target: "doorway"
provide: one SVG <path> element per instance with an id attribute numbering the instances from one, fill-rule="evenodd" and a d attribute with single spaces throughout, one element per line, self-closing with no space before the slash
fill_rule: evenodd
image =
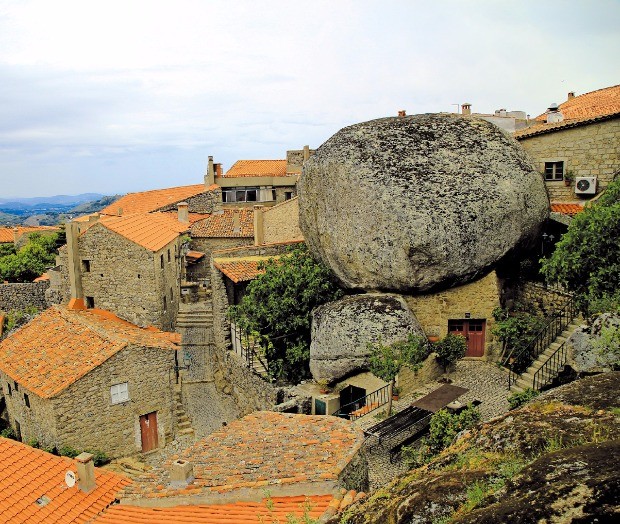
<path id="1" fill-rule="evenodd" d="M 141 434 L 142 452 L 147 452 L 157 448 L 158 444 L 157 417 L 157 412 L 152 412 L 141 416 L 140 417 L 140 426 Z"/>
<path id="2" fill-rule="evenodd" d="M 457 335 L 461 335 L 465 337 L 467 344 L 467 348 L 465 356 L 470 357 L 484 357 L 486 320 L 484 319 L 458 319 L 458 320 L 448 320 L 448 332 Z"/>
<path id="3" fill-rule="evenodd" d="M 350 413 L 365 406 L 366 402 L 366 389 L 350 385 L 349 385 L 340 391 L 340 407 L 341 405 L 340 413 L 345 415 Z"/>

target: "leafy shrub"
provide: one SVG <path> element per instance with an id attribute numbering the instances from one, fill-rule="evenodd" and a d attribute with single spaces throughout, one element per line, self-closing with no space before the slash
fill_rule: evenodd
<path id="1" fill-rule="evenodd" d="M 240 303 L 230 308 L 229 317 L 241 327 L 257 334 L 265 351 L 270 373 L 273 378 L 295 383 L 309 376 L 309 357 L 311 314 L 312 309 L 324 303 L 338 299 L 342 296 L 342 292 L 334 282 L 332 274 L 326 266 L 314 260 L 303 244 L 292 249 L 285 255 L 276 260 L 272 259 L 258 266 L 265 271 L 250 283 Z"/>
<path id="2" fill-rule="evenodd" d="M 376 376 L 387 382 L 393 381 L 403 365 L 406 365 L 414 370 L 418 370 L 422 366 L 424 361 L 429 356 L 429 347 L 425 338 L 410 334 L 406 341 L 398 341 L 390 345 L 384 345 L 381 343 L 369 344 L 370 353 L 369 362 L 370 371 Z"/>
<path id="3" fill-rule="evenodd" d="M 1 431 L 0 432 L 0 436 L 6 438 L 12 439 L 16 440 L 16 435 L 12 427 L 8 427 Z"/>
<path id="4" fill-rule="evenodd" d="M 93 462 L 95 466 L 101 466 L 106 464 L 110 462 L 110 459 L 104 452 L 96 450 L 83 450 L 93 455 Z M 78 456 L 81 452 L 69 446 L 63 446 L 57 451 L 61 456 L 65 456 L 70 458 L 74 458 Z"/>
<path id="5" fill-rule="evenodd" d="M 46 268 L 54 264 L 57 248 L 64 243 L 64 233 L 57 233 L 53 235 L 42 235 L 39 233 L 30 233 L 28 242 L 21 248 L 7 254 L 0 254 L 0 280 L 7 280 L 11 282 L 29 282 L 43 273 Z"/>
<path id="6" fill-rule="evenodd" d="M 451 444 L 459 433 L 472 427 L 482 420 L 479 410 L 474 405 L 469 405 L 458 414 L 454 414 L 445 409 L 440 410 L 431 417 L 429 435 L 421 440 L 417 446 L 409 446 L 403 447 L 403 458 L 408 467 L 417 467 L 428 462 L 437 454 Z"/>
<path id="7" fill-rule="evenodd" d="M 435 343 L 433 349 L 437 354 L 437 358 L 440 364 L 447 370 L 449 366 L 465 355 L 467 348 L 467 344 L 465 338 L 461 335 L 455 335 L 450 333 L 441 340 Z"/>
<path id="8" fill-rule="evenodd" d="M 539 395 L 539 392 L 531 388 L 527 388 L 521 392 L 516 392 L 510 395 L 507 400 L 508 400 L 511 409 L 517 408 L 523 405 Z"/>
<path id="9" fill-rule="evenodd" d="M 545 325 L 545 319 L 539 316 L 523 311 L 511 311 L 500 308 L 496 308 L 493 313 L 495 324 L 491 329 L 492 333 L 502 342 L 502 352 L 505 357 L 509 354 L 514 356 L 516 360 L 512 363 L 515 370 L 524 370 L 523 366 L 527 367 L 531 361 L 531 356 L 524 351 L 531 341 L 541 330 Z"/>
<path id="10" fill-rule="evenodd" d="M 620 327 L 611 325 L 613 326 L 603 326 L 601 329 L 600 335 L 592 341 L 592 346 L 598 354 L 600 358 L 599 359 L 603 364 L 610 367 L 615 370 L 620 370 Z"/>

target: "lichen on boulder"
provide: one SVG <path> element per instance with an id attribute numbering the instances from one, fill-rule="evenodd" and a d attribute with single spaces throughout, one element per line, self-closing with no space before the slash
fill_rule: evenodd
<path id="1" fill-rule="evenodd" d="M 494 125 L 481 119 L 443 114 L 429 114 L 400 118 L 385 118 L 349 126 L 336 133 L 305 163 L 299 185 L 300 225 L 310 250 L 331 268 L 344 287 L 356 289 L 407 292 L 422 292 L 466 283 L 481 275 L 508 254 L 532 241 L 548 214 L 548 199 L 542 178 L 518 143 Z"/>
<path id="2" fill-rule="evenodd" d="M 368 369 L 368 358 L 370 354 L 369 344 L 380 342 L 390 344 L 400 340 L 406 340 L 409 334 L 425 335 L 418 321 L 402 297 L 389 294 L 363 294 L 350 296 L 318 307 L 312 313 L 312 328 L 310 354 L 310 370 L 315 379 L 333 381 L 361 370 Z"/>

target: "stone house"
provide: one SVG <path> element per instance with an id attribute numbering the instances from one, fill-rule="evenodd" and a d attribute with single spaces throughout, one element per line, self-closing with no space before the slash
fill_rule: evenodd
<path id="1" fill-rule="evenodd" d="M 222 201 L 225 206 L 242 207 L 254 203 L 261 203 L 268 206 L 288 200 L 297 195 L 296 184 L 300 176 L 303 163 L 315 152 L 306 146 L 301 150 L 288 150 L 286 160 L 238 160 L 224 175 L 220 164 L 213 164 L 213 158 L 209 156 L 209 165 L 206 177 L 207 183 L 211 182 L 222 188 Z"/>
<path id="2" fill-rule="evenodd" d="M 558 106 L 554 104 L 543 114 L 538 116 L 532 126 L 514 133 L 515 137 L 534 160 L 545 180 L 551 203 L 570 202 L 582 204 L 595 197 L 610 183 L 620 170 L 620 84 L 576 96 L 571 91 L 566 101 Z"/>
<path id="3" fill-rule="evenodd" d="M 54 305 L 0 343 L 0 382 L 10 422 L 21 441 L 36 439 L 44 448 L 68 446 L 78 450 L 101 450 L 114 457 L 149 451 L 165 445 L 175 434 L 173 403 L 173 391 L 175 380 L 175 352 L 178 348 L 178 335 L 137 327 L 108 312 L 98 310 L 74 311 Z"/>
<path id="4" fill-rule="evenodd" d="M 42 235 L 51 235 L 60 231 L 60 227 L 50 226 L 22 226 L 10 227 L 6 226 L 4 227 L 0 227 L 0 244 L 13 244 L 20 249 L 27 241 L 31 233 L 38 233 Z"/>
<path id="5" fill-rule="evenodd" d="M 180 293 L 181 263 L 181 247 L 183 234 L 189 231 L 190 221 L 188 212 L 179 220 L 175 213 L 156 213 L 115 216 L 102 216 L 97 220 L 88 222 L 87 227 L 79 234 L 81 224 L 73 222 L 69 224 L 67 235 L 67 247 L 60 250 L 59 265 L 50 274 L 57 272 L 62 274 L 59 278 L 53 277 L 51 281 L 64 288 L 64 300 L 68 300 L 67 287 L 71 290 L 71 307 L 99 308 L 112 311 L 122 318 L 142 327 L 151 326 L 166 330 L 173 330 L 177 313 Z"/>

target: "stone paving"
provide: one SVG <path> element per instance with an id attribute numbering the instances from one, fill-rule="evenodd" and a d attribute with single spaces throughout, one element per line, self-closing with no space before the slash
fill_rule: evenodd
<path id="1" fill-rule="evenodd" d="M 464 387 L 470 390 L 457 400 L 465 404 L 477 400 L 481 401 L 479 408 L 484 422 L 509 410 L 507 399 L 510 393 L 507 388 L 507 377 L 504 371 L 495 364 L 483 361 L 473 360 L 463 360 L 458 362 L 456 370 L 447 375 L 453 385 Z M 407 469 L 403 463 L 390 463 L 389 450 L 375 445 L 374 439 L 368 439 L 364 447 L 368 459 L 370 487 L 371 492 L 388 483 L 395 477 Z M 408 406 L 417 399 L 427 394 L 441 386 L 440 382 L 434 381 L 426 384 L 410 394 L 403 396 L 393 403 L 393 412 L 397 412 Z M 379 413 L 386 410 L 378 410 L 358 420 L 358 424 L 365 429 L 383 419 Z"/>

